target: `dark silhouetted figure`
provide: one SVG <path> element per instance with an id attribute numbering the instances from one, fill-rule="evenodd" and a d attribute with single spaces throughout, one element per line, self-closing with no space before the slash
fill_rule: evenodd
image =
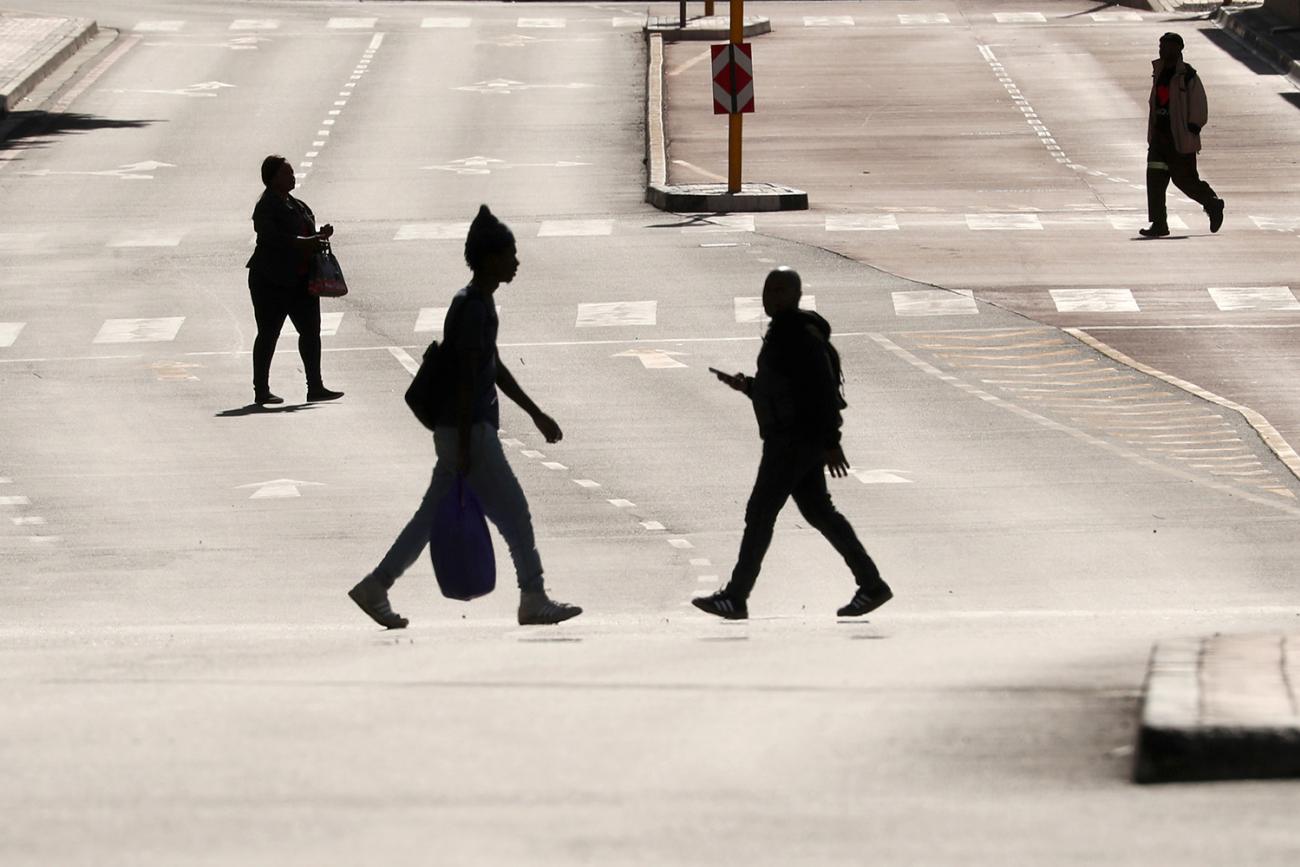
<path id="1" fill-rule="evenodd" d="M 480 500 L 487 518 L 495 524 L 509 546 L 521 594 L 517 620 L 521 625 L 558 623 L 583 613 L 580 607 L 551 600 L 547 595 L 527 500 L 506 458 L 498 435 L 499 419 L 498 388 L 529 415 L 548 443 L 560 442 L 563 433 L 557 423 L 534 404 L 501 361 L 497 349 L 498 319 L 493 298 L 500 285 L 514 280 L 519 264 L 514 235 L 484 204 L 471 224 L 465 246 L 465 259 L 473 274 L 471 282 L 454 296 L 445 318 L 442 344 L 438 352 L 439 377 L 449 377 L 433 435 L 437 459 L 431 481 L 419 507 L 379 565 L 349 592 L 349 596 L 374 620 L 387 628 L 403 628 L 409 621 L 392 611 L 387 593 L 399 576 L 419 558 L 429 541 L 433 518 L 438 506 L 460 473 Z"/>
<path id="2" fill-rule="evenodd" d="M 256 233 L 256 247 L 246 266 L 257 328 L 253 351 L 253 379 L 256 405 L 283 404 L 283 399 L 272 393 L 269 386 L 270 367 L 286 317 L 290 318 L 299 335 L 298 346 L 306 375 L 307 401 L 326 401 L 343 397 L 343 392 L 326 389 L 321 378 L 320 300 L 308 291 L 312 257 L 333 235 L 333 226 L 326 224 L 317 230 L 313 213 L 305 203 L 290 194 L 296 185 L 295 171 L 284 157 L 272 154 L 263 161 L 260 173 L 266 189 L 255 206 L 252 219 Z"/>
<path id="3" fill-rule="evenodd" d="M 1146 181 L 1150 227 L 1139 231 L 1141 235 L 1151 238 L 1168 236 L 1170 232 L 1167 224 L 1166 191 L 1171 178 L 1177 188 L 1204 208 L 1208 215 L 1211 232 L 1217 232 L 1223 223 L 1224 202 L 1197 173 L 1197 153 L 1201 150 L 1200 132 L 1208 121 L 1207 98 L 1201 81 L 1195 69 L 1182 60 L 1183 40 L 1177 33 L 1168 32 L 1159 41 L 1159 58 L 1153 61 L 1153 83 L 1149 100 L 1148 149 Z"/>
<path id="4" fill-rule="evenodd" d="M 751 398 L 764 445 L 756 482 L 746 508 L 744 531 L 736 564 L 727 587 L 710 596 L 693 599 L 693 604 L 705 612 L 728 619 L 747 619 L 747 603 L 772 537 L 776 518 L 791 496 L 805 519 L 831 543 L 852 571 L 859 588 L 849 603 L 837 611 L 840 616 L 861 616 L 881 606 L 894 595 L 845 518 L 832 504 L 825 477 L 826 468 L 836 478 L 847 476 L 849 465 L 840 444 L 842 397 L 838 355 L 830 343 L 831 326 L 817 313 L 798 309 L 802 283 L 796 271 L 782 267 L 769 273 L 763 289 L 763 308 L 771 319 L 753 377 L 713 371 L 721 381 Z"/>

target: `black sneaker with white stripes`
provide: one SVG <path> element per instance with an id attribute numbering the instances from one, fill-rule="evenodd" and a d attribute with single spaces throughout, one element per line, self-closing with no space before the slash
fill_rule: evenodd
<path id="1" fill-rule="evenodd" d="M 861 616 L 877 609 L 894 597 L 892 591 L 887 585 L 882 583 L 879 587 L 874 588 L 869 592 L 863 588 L 859 588 L 849 603 L 838 609 L 837 614 L 841 617 L 856 617 Z"/>
<path id="2" fill-rule="evenodd" d="M 730 596 L 724 591 L 719 591 L 709 596 L 693 598 L 691 603 L 699 609 L 707 613 L 729 620 L 744 620 L 748 618 L 747 605 L 745 601 L 736 599 Z"/>
<path id="3" fill-rule="evenodd" d="M 550 625 L 559 623 L 580 615 L 583 611 L 579 606 L 553 601 L 543 592 L 522 592 L 518 613 L 518 624 L 523 625 Z"/>

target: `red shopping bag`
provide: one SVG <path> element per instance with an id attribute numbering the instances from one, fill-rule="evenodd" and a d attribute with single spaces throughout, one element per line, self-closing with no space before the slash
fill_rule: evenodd
<path id="1" fill-rule="evenodd" d="M 430 549 L 434 572 L 442 594 L 449 598 L 466 601 L 486 595 L 495 588 L 495 561 L 493 547 L 482 505 L 462 475 L 458 474 L 455 483 L 439 504 L 435 513 L 430 536 Z"/>

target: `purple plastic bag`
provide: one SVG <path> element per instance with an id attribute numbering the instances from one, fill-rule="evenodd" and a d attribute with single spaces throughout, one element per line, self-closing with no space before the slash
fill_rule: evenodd
<path id="1" fill-rule="evenodd" d="M 439 504 L 434 516 L 430 537 L 430 549 L 434 572 L 442 594 L 449 598 L 467 601 L 491 593 L 495 586 L 495 560 L 492 542 L 481 503 L 462 476 L 457 475 L 455 484 Z"/>

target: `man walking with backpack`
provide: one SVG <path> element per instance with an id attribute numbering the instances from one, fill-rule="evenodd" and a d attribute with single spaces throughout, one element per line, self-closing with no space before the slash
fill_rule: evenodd
<path id="1" fill-rule="evenodd" d="M 1198 174 L 1196 159 L 1201 148 L 1200 133 L 1208 121 L 1207 98 L 1201 81 L 1195 69 L 1182 60 L 1183 40 L 1177 33 L 1167 32 L 1159 40 L 1159 58 L 1153 61 L 1153 82 L 1149 100 L 1147 186 L 1149 228 L 1139 230 L 1140 235 L 1150 238 L 1169 236 L 1165 196 L 1170 180 L 1186 195 L 1204 208 L 1209 218 L 1209 230 L 1215 234 L 1223 224 L 1224 202 Z"/>
<path id="2" fill-rule="evenodd" d="M 885 604 L 894 595 L 845 518 L 832 504 L 825 477 L 826 468 L 836 478 L 847 476 L 849 465 L 840 444 L 841 411 L 846 405 L 842 399 L 839 357 L 829 340 L 831 326 L 815 312 L 800 310 L 801 281 L 796 271 L 783 267 L 769 273 L 763 289 L 763 308 L 771 320 L 753 377 L 713 371 L 722 382 L 751 398 L 764 446 L 757 478 L 748 503 L 738 559 L 727 587 L 711 596 L 693 599 L 694 606 L 708 613 L 728 619 L 748 619 L 747 602 L 773 534 L 775 520 L 787 500 L 792 497 L 804 518 L 828 540 L 849 566 L 859 587 L 849 603 L 838 610 L 839 617 L 859 617 Z"/>
<path id="3" fill-rule="evenodd" d="M 437 377 L 434 441 L 437 457 L 430 486 L 416 512 L 378 566 L 348 593 L 355 603 L 376 622 L 388 628 L 404 628 L 409 621 L 392 611 L 387 594 L 399 576 L 419 559 L 429 541 L 434 513 L 460 473 L 481 502 L 485 514 L 497 527 L 509 546 L 521 593 L 517 621 L 522 625 L 559 623 L 583 613 L 579 607 L 550 600 L 545 591 L 542 568 L 526 498 L 506 458 L 498 436 L 499 418 L 497 388 L 526 411 L 549 444 L 562 439 L 561 427 L 532 402 L 500 360 L 497 350 L 498 319 L 493 298 L 501 283 L 511 283 L 519 266 L 514 235 L 483 205 L 470 227 L 465 246 L 465 260 L 474 274 L 468 286 L 456 293 L 445 317 L 443 345 L 436 350 Z"/>

